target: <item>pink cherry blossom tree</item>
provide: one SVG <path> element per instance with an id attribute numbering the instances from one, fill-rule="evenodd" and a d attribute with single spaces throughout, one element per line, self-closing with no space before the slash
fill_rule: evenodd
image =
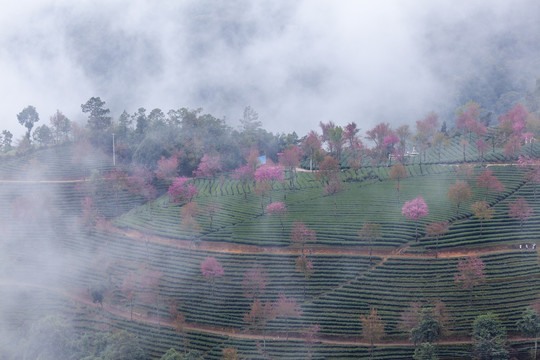
<path id="1" fill-rule="evenodd" d="M 520 231 L 522 231 L 523 223 L 532 215 L 533 211 L 532 207 L 529 206 L 524 197 L 522 197 L 509 204 L 509 216 L 512 218 L 516 218 L 520 220 Z"/>
<path id="2" fill-rule="evenodd" d="M 174 155 L 168 158 L 162 157 L 158 162 L 158 167 L 155 171 L 156 177 L 159 179 L 165 180 L 166 182 L 170 182 L 178 173 L 178 167 L 179 163 L 177 155 Z"/>
<path id="3" fill-rule="evenodd" d="M 455 281 L 458 285 L 464 289 L 469 290 L 469 307 L 472 302 L 472 294 L 474 287 L 486 281 L 484 271 L 485 265 L 479 257 L 475 256 L 471 256 L 463 260 L 460 259 L 458 262 L 458 272 L 454 276 Z"/>
<path id="4" fill-rule="evenodd" d="M 289 332 L 289 326 L 288 319 L 292 317 L 298 317 L 302 314 L 302 310 L 294 298 L 287 298 L 283 293 L 279 293 L 277 301 L 273 303 L 274 316 L 277 318 L 284 318 L 286 323 L 286 339 L 288 342 Z"/>
<path id="5" fill-rule="evenodd" d="M 428 215 L 428 207 L 421 195 L 410 201 L 406 201 L 402 209 L 402 214 L 409 219 L 415 221 L 415 238 L 418 242 L 418 221 L 419 219 Z"/>
<path id="6" fill-rule="evenodd" d="M 231 176 L 231 178 L 232 178 L 239 181 L 242 187 L 242 188 L 244 195 L 244 199 L 247 199 L 247 188 L 249 184 L 254 182 L 254 173 L 253 168 L 249 165 L 243 165 L 236 169 Z"/>
<path id="7" fill-rule="evenodd" d="M 504 190 L 504 186 L 493 173 L 492 169 L 487 169 L 477 177 L 477 186 L 486 189 L 485 198 L 486 200 L 490 191 L 492 190 L 498 193 L 502 192 Z"/>
<path id="8" fill-rule="evenodd" d="M 174 180 L 172 185 L 168 188 L 169 201 L 176 204 L 182 204 L 190 202 L 193 200 L 194 196 L 198 194 L 198 189 L 194 184 L 188 183 L 190 179 L 186 177 L 176 177 Z"/>
<path id="9" fill-rule="evenodd" d="M 211 194 L 214 181 L 215 181 L 215 177 L 221 170 L 221 166 L 220 159 L 219 155 L 211 156 L 213 155 L 204 154 L 199 164 L 197 169 L 192 173 L 198 178 L 209 178 L 209 187 L 208 185 L 209 193 Z"/>
<path id="10" fill-rule="evenodd" d="M 307 227 L 303 222 L 294 222 L 293 227 L 291 231 L 291 244 L 294 246 L 299 246 L 301 249 L 303 256 L 306 243 L 316 243 L 316 232 Z"/>
<path id="11" fill-rule="evenodd" d="M 284 217 L 285 217 L 287 213 L 285 204 L 283 202 L 279 201 L 280 202 L 273 202 L 266 206 L 266 212 L 271 216 L 277 216 L 279 219 L 282 228 L 282 232 L 284 231 L 283 218 Z"/>
<path id="12" fill-rule="evenodd" d="M 214 257 L 206 257 L 201 264 L 201 271 L 204 278 L 210 281 L 212 290 L 212 296 L 214 293 L 214 289 L 215 279 L 224 275 L 224 271 L 223 267 L 219 261 Z"/>
<path id="13" fill-rule="evenodd" d="M 267 273 L 260 264 L 256 264 L 244 274 L 244 276 L 242 283 L 242 288 L 244 292 L 245 297 L 249 299 L 258 298 L 263 295 L 267 286 L 269 282 Z"/>
<path id="14" fill-rule="evenodd" d="M 283 171 L 281 167 L 282 166 L 270 164 L 266 164 L 259 167 L 254 173 L 254 178 L 257 184 L 268 189 L 268 193 L 270 198 L 270 202 L 272 202 L 271 192 L 275 183 L 276 182 L 285 180 L 284 179 Z M 265 195 L 260 195 L 263 197 Z"/>

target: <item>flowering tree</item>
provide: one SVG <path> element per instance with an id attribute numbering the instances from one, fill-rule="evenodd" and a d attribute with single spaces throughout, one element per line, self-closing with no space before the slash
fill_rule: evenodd
<path id="1" fill-rule="evenodd" d="M 533 211 L 532 207 L 529 206 L 525 199 L 526 198 L 521 197 L 512 203 L 509 203 L 509 216 L 512 218 L 516 218 L 520 220 L 520 229 L 522 232 L 523 223 L 532 215 Z"/>
<path id="2" fill-rule="evenodd" d="M 397 199 L 399 203 L 399 201 L 400 197 L 399 197 L 401 186 L 400 181 L 403 179 L 408 177 L 408 175 L 406 170 L 402 163 L 398 162 L 392 166 L 388 173 L 390 179 L 396 181 Z"/>
<path id="3" fill-rule="evenodd" d="M 504 186 L 493 173 L 492 169 L 487 169 L 477 177 L 477 186 L 486 189 L 485 198 L 486 200 L 490 191 L 493 190 L 499 193 L 504 190 Z"/>
<path id="4" fill-rule="evenodd" d="M 418 221 L 419 219 L 428 215 L 428 207 L 424 200 L 420 195 L 418 197 L 410 201 L 406 201 L 402 209 L 402 215 L 406 216 L 409 219 L 415 221 L 415 238 L 418 242 Z"/>
<path id="5" fill-rule="evenodd" d="M 175 154 L 167 159 L 162 156 L 158 162 L 158 166 L 155 172 L 157 178 L 169 182 L 177 175 L 178 171 L 178 167 L 179 163 L 178 158 Z"/>
<path id="6" fill-rule="evenodd" d="M 428 237 L 435 238 L 436 240 L 436 247 L 435 256 L 437 259 L 438 255 L 438 248 L 439 238 L 445 234 L 448 230 L 449 229 L 449 225 L 448 221 L 444 221 L 446 222 L 435 222 L 431 223 L 426 226 L 426 236 Z"/>
<path id="7" fill-rule="evenodd" d="M 136 166 L 131 175 L 127 179 L 127 189 L 130 193 L 143 196 L 148 200 L 151 200 L 155 198 L 157 194 L 157 192 L 153 185 L 151 184 L 153 175 L 147 168 L 140 166 Z"/>
<path id="8" fill-rule="evenodd" d="M 370 267 L 372 264 L 372 245 L 373 241 L 381 237 L 381 225 L 379 224 L 368 222 L 364 222 L 362 229 L 358 233 L 359 238 L 368 242 L 369 248 L 369 253 Z"/>
<path id="9" fill-rule="evenodd" d="M 310 133 L 302 140 L 301 147 L 303 151 L 308 157 L 310 161 L 310 171 L 313 171 L 313 166 L 315 161 L 320 157 L 323 152 L 322 147 L 322 142 L 320 137 L 315 131 L 310 131 Z"/>
<path id="10" fill-rule="evenodd" d="M 249 165 L 243 165 L 236 169 L 230 177 L 237 180 L 241 183 L 244 194 L 244 199 L 247 199 L 247 186 L 254 181 L 254 172 L 251 166 Z"/>
<path id="11" fill-rule="evenodd" d="M 283 171 L 281 167 L 282 166 L 267 164 L 259 167 L 254 173 L 254 178 L 257 184 L 261 187 L 266 188 L 268 193 L 270 197 L 270 202 L 272 202 L 271 193 L 273 186 L 276 181 L 283 181 L 284 179 Z M 265 197 L 262 194 L 261 197 Z"/>
<path id="12" fill-rule="evenodd" d="M 196 202 L 189 202 L 182 207 L 181 212 L 181 225 L 184 230 L 191 234 L 194 243 L 196 239 L 196 235 L 202 230 L 196 219 L 199 212 L 199 208 Z"/>
<path id="13" fill-rule="evenodd" d="M 470 185 L 465 181 L 460 180 L 456 180 L 455 184 L 451 185 L 447 193 L 447 197 L 452 201 L 453 201 L 456 206 L 456 216 L 458 216 L 460 206 L 464 202 L 468 200 L 472 197 L 472 193 Z"/>
<path id="14" fill-rule="evenodd" d="M 320 325 L 318 324 L 314 324 L 305 329 L 302 334 L 307 348 L 308 348 L 308 359 L 312 359 L 312 348 L 314 344 L 317 340 L 317 335 L 321 329 Z"/>
<path id="15" fill-rule="evenodd" d="M 485 277 L 484 273 L 485 265 L 479 257 L 475 256 L 471 256 L 463 260 L 461 258 L 458 262 L 458 272 L 454 276 L 455 282 L 462 288 L 470 291 L 469 296 L 469 307 L 472 303 L 472 294 L 474 287 L 480 284 L 485 282 Z"/>
<path id="16" fill-rule="evenodd" d="M 298 317 L 302 314 L 302 310 L 294 298 L 287 298 L 282 292 L 278 296 L 278 300 L 273 304 L 274 314 L 275 318 L 284 318 L 286 322 L 286 338 L 288 341 L 289 330 L 288 318 L 292 317 Z"/>
<path id="17" fill-rule="evenodd" d="M 304 255 L 304 249 L 306 243 L 316 243 L 316 232 L 310 229 L 302 222 L 293 222 L 293 228 L 291 231 L 291 243 L 293 246 L 297 246 L 301 247 L 302 255 Z"/>
<path id="18" fill-rule="evenodd" d="M 245 297 L 249 299 L 255 298 L 259 298 L 264 292 L 269 282 L 267 272 L 263 269 L 261 265 L 256 264 L 251 268 L 244 274 L 244 278 L 242 282 L 242 286 L 244 293 Z"/>
<path id="19" fill-rule="evenodd" d="M 208 188 L 209 190 L 209 194 L 211 194 L 212 189 L 214 181 L 216 174 L 220 172 L 221 170 L 220 158 L 219 155 L 213 156 L 206 154 L 204 154 L 199 164 L 197 169 L 192 173 L 198 178 L 209 178 L 209 184 Z"/>
<path id="20" fill-rule="evenodd" d="M 212 289 L 212 296 L 214 293 L 214 287 L 215 279 L 224 275 L 224 271 L 222 266 L 215 257 L 206 257 L 201 264 L 201 271 L 204 278 L 210 281 Z"/>
<path id="21" fill-rule="evenodd" d="M 286 207 L 284 203 L 280 201 L 278 202 L 274 202 L 266 206 L 266 212 L 271 216 L 276 216 L 279 218 L 282 229 L 284 232 L 283 217 L 286 216 Z"/>
<path id="22" fill-rule="evenodd" d="M 190 179 L 186 177 L 176 177 L 174 180 L 172 185 L 168 188 L 169 201 L 176 204 L 182 204 L 186 203 L 191 202 L 194 196 L 198 193 L 198 189 L 194 184 L 188 183 Z"/>
<path id="23" fill-rule="evenodd" d="M 251 325 L 253 329 L 257 330 L 262 329 L 263 333 L 263 345 L 265 350 L 265 343 L 266 325 L 269 320 L 273 319 L 274 313 L 272 304 L 268 301 L 263 305 L 260 299 L 255 298 L 253 303 L 251 304 L 249 312 L 244 314 L 243 321 Z"/>
<path id="24" fill-rule="evenodd" d="M 294 145 L 289 148 L 285 150 L 279 158 L 279 164 L 284 168 L 288 170 L 289 178 L 289 183 L 291 190 L 294 186 L 294 183 L 297 178 L 297 173 L 296 169 L 300 164 L 300 158 L 302 154 L 302 150 L 298 146 Z"/>
<path id="25" fill-rule="evenodd" d="M 482 235 L 483 229 L 483 221 L 488 221 L 492 218 L 494 213 L 494 209 L 490 207 L 487 201 L 477 201 L 471 205 L 471 209 L 473 212 L 474 216 L 478 218 L 480 221 L 481 225 L 480 229 Z"/>
<path id="26" fill-rule="evenodd" d="M 536 159 L 532 159 L 527 156 L 520 156 L 518 160 L 518 166 L 521 168 L 526 169 L 525 178 L 529 181 L 533 183 L 533 192 L 534 200 L 536 200 L 536 192 L 537 184 L 540 183 L 540 161 Z"/>
<path id="27" fill-rule="evenodd" d="M 478 152 L 480 155 L 482 162 L 484 161 L 484 154 L 489 147 L 489 146 L 484 140 L 480 139 L 478 140 L 477 140 L 476 144 Z"/>
<path id="28" fill-rule="evenodd" d="M 378 315 L 377 310 L 373 307 L 371 307 L 369 315 L 360 317 L 362 324 L 362 335 L 365 340 L 369 341 L 370 345 L 370 358 L 373 359 L 374 342 L 378 341 L 385 335 L 384 330 L 384 324 L 380 315 Z"/>

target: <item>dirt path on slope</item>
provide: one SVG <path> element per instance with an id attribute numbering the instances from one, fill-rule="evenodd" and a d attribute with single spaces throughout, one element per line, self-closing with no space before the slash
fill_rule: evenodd
<path id="1" fill-rule="evenodd" d="M 130 321 L 131 314 L 129 310 L 124 310 L 117 306 L 106 303 L 102 306 L 92 302 L 89 296 L 84 295 L 84 291 L 80 290 L 78 294 L 69 292 L 64 289 L 38 284 L 6 280 L 0 280 L 0 286 L 12 286 L 26 288 L 38 288 L 56 293 L 78 303 L 100 311 L 104 311 L 124 319 Z M 183 331 L 191 331 L 207 333 L 231 338 L 247 340 L 264 340 L 287 341 L 286 333 L 269 333 L 265 335 L 257 332 L 248 332 L 244 330 L 192 323 L 186 323 L 182 326 Z M 349 339 L 345 338 L 319 336 L 316 341 L 321 343 L 328 344 L 350 346 L 370 346 L 369 342 L 363 340 L 359 337 Z M 172 320 L 148 316 L 133 311 L 133 321 L 140 322 L 148 325 L 168 327 L 174 329 L 175 325 Z M 414 347 L 414 342 L 406 340 L 377 342 L 373 346 L 380 347 L 394 347 L 398 346 L 409 347 Z M 473 341 L 467 338 L 456 338 L 437 341 L 437 345 L 452 345 L 469 344 Z M 288 341 L 305 341 L 303 337 L 290 331 Z M 509 337 L 507 341 L 512 342 L 532 341 L 533 339 L 522 337 Z"/>
<path id="2" fill-rule="evenodd" d="M 294 247 L 266 247 L 254 245 L 245 245 L 222 242 L 200 241 L 199 244 L 195 244 L 191 241 L 152 235 L 133 229 L 123 229 L 112 226 L 108 226 L 107 230 L 124 235 L 129 238 L 141 242 L 149 242 L 168 245 L 176 247 L 180 249 L 194 249 L 212 252 L 244 254 L 266 254 L 297 255 L 301 255 L 301 249 Z M 483 255 L 504 252 L 510 250 L 515 250 L 511 246 L 499 245 L 497 246 L 487 247 L 476 249 L 461 249 L 441 250 L 438 254 L 438 258 L 453 258 Z M 369 248 L 364 246 L 352 247 L 339 247 L 319 246 L 315 245 L 310 247 L 312 254 L 319 255 L 346 255 L 369 256 Z M 372 253 L 373 257 L 392 258 L 396 257 L 405 258 L 411 258 L 434 259 L 436 255 L 429 253 L 408 253 L 404 252 L 399 249 L 374 249 Z"/>

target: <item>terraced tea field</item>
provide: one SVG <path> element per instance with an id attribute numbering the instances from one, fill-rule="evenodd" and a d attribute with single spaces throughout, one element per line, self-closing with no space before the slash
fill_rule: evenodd
<path id="1" fill-rule="evenodd" d="M 99 193 L 95 201 L 100 214 L 109 220 L 92 230 L 81 227 L 81 202 L 92 179 L 86 175 L 97 169 L 102 174 L 111 168 L 104 159 L 76 169 L 69 166 L 69 149 L 63 149 L 61 158 L 52 157 L 53 149 L 0 163 L 0 188 L 3 253 L 10 253 L 0 267 L 0 286 L 9 291 L 10 306 L 3 306 L 2 314 L 10 313 L 8 321 L 15 328 L 50 313 L 65 315 L 80 333 L 124 329 L 136 334 L 149 359 L 158 359 L 171 347 L 183 352 L 184 346 L 202 352 L 205 359 L 220 359 L 224 348 L 235 347 L 243 358 L 305 359 L 309 352 L 313 358 L 369 359 L 370 343 L 363 338 L 361 316 L 367 315 L 371 307 L 376 308 L 383 321 L 385 336 L 375 344 L 374 359 L 411 359 L 415 346 L 400 326 L 402 315 L 414 301 L 426 304 L 435 300 L 443 301 L 450 316 L 447 334 L 435 344 L 440 359 L 469 359 L 471 349 L 470 328 L 476 316 L 491 311 L 498 315 L 509 332 L 512 351 L 521 357 L 533 343 L 520 335 L 515 326 L 525 308 L 537 300 L 540 293 L 540 273 L 537 250 L 532 250 L 532 244 L 540 241 L 540 196 L 535 196 L 534 185 L 523 177 L 522 171 L 507 162 L 488 166 L 504 185 L 504 191 L 487 193 L 475 184 L 484 164 L 475 163 L 475 174 L 470 178 L 455 173 L 462 147 L 453 143 L 439 156 L 437 149 L 430 149 L 424 162 L 411 161 L 406 167 L 409 177 L 401 181 L 399 200 L 394 182 L 388 178 L 388 167 L 362 169 L 357 173 L 343 171 L 344 189 L 334 195 L 326 195 L 321 183 L 310 172 L 301 172 L 293 189 L 287 184 L 275 184 L 270 194 L 261 199 L 250 184 L 244 187 L 226 173 L 221 181 L 193 180 L 200 192 L 195 198 L 199 211 L 195 217 L 197 226 L 186 227 L 182 220 L 182 206 L 170 203 L 166 193 L 150 202 L 113 187 L 100 177 L 93 177 Z M 245 318 L 253 303 L 242 284 L 247 271 L 258 265 L 266 275 L 266 287 L 259 297 L 263 304 L 276 302 L 281 294 L 296 301 L 301 315 L 273 318 L 252 327 Z M 458 260 L 477 254 L 484 263 L 486 280 L 471 291 L 459 287 L 454 278 L 458 270 Z M 303 250 L 291 244 L 291 232 L 295 222 L 303 222 L 316 233 L 316 242 L 305 245 L 304 254 L 313 266 L 308 276 L 298 269 L 298 259 Z M 429 215 L 418 220 L 419 240 L 415 239 L 415 222 L 402 215 L 403 203 L 421 195 L 429 208 Z M 469 181 L 473 196 L 461 204 L 459 212 L 447 196 L 448 188 L 458 180 Z M 523 196 L 534 211 L 521 228 L 519 221 L 508 216 L 509 203 Z M 365 222 L 380 223 L 382 233 L 373 240 L 373 254 L 358 234 Z M 482 223 L 474 216 L 469 205 L 484 198 L 495 211 L 493 218 Z M 201 273 L 201 263 L 212 256 L 223 266 L 223 275 L 209 280 Z M 425 225 L 437 221 L 449 221 L 449 230 L 437 240 L 425 237 Z M 271 201 L 283 201 L 288 212 L 282 221 L 261 211 Z M 304 338 L 307 327 L 317 324 L 321 327 L 312 345 Z M 99 286 L 103 294 L 103 306 L 92 302 L 91 290 Z M 180 327 L 171 316 L 170 307 L 177 309 L 185 318 Z M 499 149 L 485 160 L 504 160 Z M 31 167 L 43 169 L 39 177 L 32 178 Z M 30 294 L 41 301 L 20 301 Z M 519 244 L 531 244 L 531 249 L 519 248 Z M 470 150 L 471 161 L 479 158 Z M 435 257 L 437 242 L 440 253 Z"/>

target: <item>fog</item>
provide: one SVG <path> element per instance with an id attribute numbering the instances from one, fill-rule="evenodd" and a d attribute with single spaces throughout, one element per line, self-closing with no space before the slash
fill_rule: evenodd
<path id="1" fill-rule="evenodd" d="M 169 109 L 200 107 L 217 117 L 225 117 L 231 126 L 237 126 L 244 107 L 249 105 L 258 112 L 265 128 L 273 132 L 296 132 L 301 136 L 322 121 L 333 121 L 339 124 L 356 121 L 364 131 L 381 121 L 397 124 L 412 123 L 432 110 L 451 116 L 456 107 L 476 93 L 463 95 L 462 88 L 480 84 L 478 77 L 497 70 L 520 90 L 532 88 L 539 73 L 538 27 L 539 3 L 533 0 L 505 1 L 414 1 L 294 1 L 256 2 L 241 0 L 223 2 L 203 1 L 168 1 L 157 3 L 150 1 L 49 1 L 23 0 L 3 6 L 0 22 L 1 127 L 21 136 L 25 129 L 17 123 L 16 114 L 28 105 L 36 106 L 43 124 L 58 108 L 73 120 L 84 119 L 80 106 L 93 96 L 101 96 L 116 119 L 124 109 L 133 114 L 138 107 Z M 506 37 L 509 46 L 501 48 L 501 37 Z M 503 60 L 494 50 L 503 51 Z"/>

